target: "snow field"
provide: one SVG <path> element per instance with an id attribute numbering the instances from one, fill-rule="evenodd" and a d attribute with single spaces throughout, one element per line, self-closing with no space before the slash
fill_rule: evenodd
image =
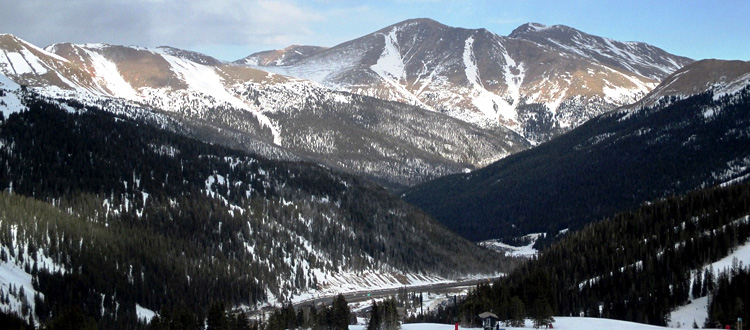
<path id="1" fill-rule="evenodd" d="M 555 317 L 555 322 L 553 322 L 554 329 L 567 330 L 611 330 L 615 329 L 620 330 L 646 330 L 669 329 L 669 328 L 616 320 L 595 318 L 573 317 Z M 455 329 L 455 325 L 447 324 L 418 323 L 416 324 L 402 324 L 402 330 L 451 330 Z M 500 329 L 510 330 L 527 329 L 534 329 L 533 324 L 531 320 L 526 320 L 526 325 L 522 328 L 500 326 Z M 362 330 L 367 329 L 365 325 L 349 326 L 349 330 Z M 459 329 L 482 329 L 480 328 L 468 328 L 459 326 Z"/>

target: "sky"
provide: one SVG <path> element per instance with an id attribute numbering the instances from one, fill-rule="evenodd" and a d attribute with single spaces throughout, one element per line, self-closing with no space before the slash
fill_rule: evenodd
<path id="1" fill-rule="evenodd" d="M 295 44 L 331 47 L 410 18 L 430 18 L 450 26 L 466 28 L 484 28 L 505 37 L 515 28 L 527 22 L 534 22 L 548 25 L 563 24 L 591 34 L 621 41 L 642 41 L 661 48 L 671 53 L 696 59 L 712 58 L 750 61 L 750 1 L 742 0 L 510 0 L 375 0 L 371 1 L 349 0 L 48 0 L 0 0 L 0 33 L 10 33 L 41 47 L 60 42 L 85 43 L 104 43 L 130 46 L 155 47 L 164 45 L 201 52 L 222 60 L 233 61 L 262 50 L 279 49 Z"/>

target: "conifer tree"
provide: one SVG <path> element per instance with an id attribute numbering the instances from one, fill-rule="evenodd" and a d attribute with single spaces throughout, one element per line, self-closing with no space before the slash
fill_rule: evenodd
<path id="1" fill-rule="evenodd" d="M 381 319 L 381 314 L 380 309 L 378 304 L 374 299 L 371 306 L 370 317 L 367 327 L 367 330 L 379 330 L 381 327 L 382 320 Z"/>

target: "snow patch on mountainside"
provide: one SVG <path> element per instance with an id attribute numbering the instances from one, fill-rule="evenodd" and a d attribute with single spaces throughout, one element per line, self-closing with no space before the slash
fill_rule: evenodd
<path id="1" fill-rule="evenodd" d="M 523 237 L 524 239 L 528 239 L 528 243 L 523 246 L 514 246 L 503 243 L 497 240 L 492 240 L 480 242 L 479 245 L 492 250 L 502 253 L 506 256 L 508 256 L 531 258 L 537 255 L 538 250 L 534 249 L 533 247 L 539 237 L 545 233 L 535 233 L 533 234 L 529 234 Z"/>
<path id="2" fill-rule="evenodd" d="M 515 122 L 517 113 L 515 109 L 520 98 L 520 85 L 523 80 L 523 66 L 515 66 L 515 63 L 506 52 L 502 55 L 505 57 L 506 63 L 504 75 L 508 89 L 506 93 L 511 100 L 505 99 L 487 90 L 482 83 L 479 69 L 476 61 L 476 57 L 473 50 L 475 40 L 473 35 L 465 40 L 464 50 L 462 58 L 465 69 L 464 71 L 469 84 L 469 96 L 474 107 L 482 113 L 488 119 L 495 121 L 499 120 L 498 115 L 502 117 L 505 122 Z M 519 70 L 518 75 L 511 72 L 511 66 Z"/>
<path id="3" fill-rule="evenodd" d="M 210 96 L 221 102 L 225 102 L 235 107 L 242 109 L 249 110 L 248 106 L 244 102 L 227 92 L 226 88 L 223 83 L 223 79 L 217 74 L 213 68 L 185 60 L 162 52 L 162 57 L 170 64 L 172 71 L 176 73 L 188 86 L 188 90 L 199 92 Z"/>
<path id="4" fill-rule="evenodd" d="M 6 118 L 13 113 L 25 110 L 25 108 L 19 95 L 20 91 L 20 86 L 2 74 L 0 74 L 0 113 Z"/>
<path id="5" fill-rule="evenodd" d="M 405 72 L 403 59 L 400 53 L 398 41 L 396 33 L 398 32 L 395 28 L 386 35 L 384 35 L 385 45 L 382 53 L 376 64 L 372 65 L 371 69 L 390 83 L 393 79 L 398 82 L 405 78 Z"/>
<path id="6" fill-rule="evenodd" d="M 503 55 L 506 64 L 504 67 L 504 76 L 507 89 L 506 94 L 510 97 L 510 101 L 508 103 L 508 107 L 504 109 L 501 106 L 500 113 L 506 118 L 515 120 L 515 108 L 519 105 L 521 96 L 520 91 L 521 86 L 525 77 L 525 71 L 522 63 L 516 63 L 510 56 L 506 50 Z M 513 73 L 514 69 L 518 71 L 518 73 Z"/>
<path id="7" fill-rule="evenodd" d="M 747 73 L 732 81 L 727 82 L 716 86 L 717 87 L 714 92 L 714 100 L 719 100 L 722 96 L 735 94 L 744 88 L 750 85 L 750 73 Z"/>
<path id="8" fill-rule="evenodd" d="M 35 321 L 35 295 L 39 295 L 43 299 L 45 295 L 35 290 L 32 281 L 32 276 L 27 270 L 31 270 L 35 265 L 39 270 L 44 269 L 52 273 L 58 272 L 64 274 L 68 271 L 64 267 L 56 263 L 46 255 L 43 249 L 34 250 L 31 244 L 20 239 L 17 225 L 11 225 L 9 231 L 11 240 L 10 246 L 0 245 L 0 250 L 5 259 L 0 261 L 0 288 L 9 299 L 9 303 L 0 302 L 0 309 L 14 313 L 18 315 L 23 315 L 23 310 L 27 311 L 25 318 L 32 317 Z M 4 221 L 0 217 L 0 224 Z"/>
<path id="9" fill-rule="evenodd" d="M 41 75 L 47 73 L 47 69 L 37 57 L 26 49 L 20 49 L 19 52 L 5 52 L 5 55 L 10 63 L 12 69 L 17 75 L 30 74 L 36 74 Z"/>
<path id="10" fill-rule="evenodd" d="M 118 97 L 136 101 L 141 99 L 129 83 L 127 83 L 118 70 L 116 64 L 105 58 L 105 57 L 98 53 L 84 48 L 84 51 L 91 60 L 96 74 L 95 83 L 100 87 L 102 91 L 109 91 L 110 96 Z"/>
<path id="11" fill-rule="evenodd" d="M 422 102 L 411 92 L 405 88 L 406 78 L 405 64 L 401 53 L 397 35 L 398 29 L 394 27 L 387 35 L 383 34 L 384 40 L 384 48 L 376 64 L 369 67 L 392 89 L 390 98 L 397 99 L 404 99 L 409 103 L 424 106 Z"/>

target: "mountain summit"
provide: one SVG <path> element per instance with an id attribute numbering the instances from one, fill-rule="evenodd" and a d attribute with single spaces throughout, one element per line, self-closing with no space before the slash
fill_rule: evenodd
<path id="1" fill-rule="evenodd" d="M 430 19 L 414 19 L 401 22 L 364 36 L 318 52 L 285 66 L 257 64 L 262 68 L 287 75 L 316 81 L 332 88 L 411 104 L 442 113 L 482 127 L 505 127 L 516 131 L 535 144 L 579 125 L 593 116 L 636 101 L 647 94 L 664 77 L 692 60 L 667 53 L 660 49 L 643 43 L 625 43 L 589 35 L 571 28 L 530 23 L 521 26 L 508 37 L 499 36 L 485 29 L 466 29 L 447 26 Z"/>

